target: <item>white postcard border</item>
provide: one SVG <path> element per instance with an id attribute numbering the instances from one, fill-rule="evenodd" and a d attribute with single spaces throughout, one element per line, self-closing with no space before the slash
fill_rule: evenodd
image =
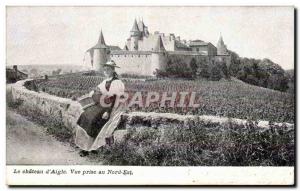
<path id="1" fill-rule="evenodd" d="M 290 186 L 294 184 L 294 167 L 157 167 L 125 166 L 112 166 L 78 165 L 70 165 L 66 166 L 54 165 L 47 166 L 41 165 L 8 165 L 6 170 L 7 178 L 6 183 L 9 185 L 290 185 Z M 77 175 L 74 171 L 80 172 Z M 73 173 L 70 172 L 73 168 Z M 29 173 L 34 171 L 36 173 Z"/>

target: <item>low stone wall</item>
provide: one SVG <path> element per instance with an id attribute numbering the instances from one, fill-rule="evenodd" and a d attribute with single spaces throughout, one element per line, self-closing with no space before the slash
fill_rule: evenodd
<path id="1" fill-rule="evenodd" d="M 72 130 L 75 128 L 77 119 L 78 119 L 82 111 L 83 111 L 81 105 L 77 102 L 70 99 L 62 98 L 55 96 L 42 92 L 37 92 L 29 90 L 24 87 L 24 83 L 29 80 L 25 80 L 23 81 L 19 81 L 15 84 L 11 86 L 12 95 L 14 100 L 22 100 L 22 103 L 26 108 L 39 111 L 42 115 L 47 116 L 55 116 L 58 120 L 62 120 L 64 124 L 68 129 Z"/>
<path id="2" fill-rule="evenodd" d="M 202 123 L 210 123 L 218 125 L 225 125 L 229 123 L 240 125 L 245 125 L 250 122 L 244 119 L 232 118 L 222 117 L 218 116 L 204 115 L 182 115 L 171 113 L 166 113 L 144 112 L 131 112 L 122 116 L 122 120 L 124 124 L 126 124 L 127 128 L 135 125 L 140 124 L 144 126 L 155 127 L 162 127 L 162 126 L 179 124 L 183 127 L 189 127 L 192 125 L 196 125 Z M 271 125 L 269 121 L 259 120 L 261 121 L 254 122 L 258 128 L 269 128 L 273 125 L 279 127 L 285 127 L 288 129 L 294 128 L 294 124 L 288 123 L 272 123 Z"/>

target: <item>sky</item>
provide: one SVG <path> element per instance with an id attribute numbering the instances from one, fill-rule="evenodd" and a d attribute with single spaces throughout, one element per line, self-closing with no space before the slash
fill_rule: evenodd
<path id="1" fill-rule="evenodd" d="M 216 46 L 219 38 L 221 34 L 228 49 L 236 52 L 242 57 L 256 58 L 259 59 L 268 58 L 281 66 L 285 69 L 294 69 L 294 11 L 293 7 L 7 7 L 6 18 L 6 65 L 49 64 L 84 64 L 83 59 L 85 51 L 96 44 L 101 28 L 107 45 L 117 45 L 121 48 L 123 48 L 135 18 L 142 18 L 150 33 L 157 31 L 165 33 L 174 33 L 182 39 L 191 40 L 199 39 L 210 42 Z"/>

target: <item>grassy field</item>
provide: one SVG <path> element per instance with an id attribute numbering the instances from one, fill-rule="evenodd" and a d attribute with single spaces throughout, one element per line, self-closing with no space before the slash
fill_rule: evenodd
<path id="1" fill-rule="evenodd" d="M 294 123 L 295 116 L 294 115 L 294 96 L 293 94 L 276 91 L 247 84 L 234 78 L 231 80 L 211 81 L 201 80 L 194 81 L 188 80 L 150 80 L 146 81 L 123 79 L 127 92 L 131 95 L 137 91 L 143 91 L 145 94 L 150 91 L 163 92 L 179 92 L 184 91 L 193 92 L 191 91 L 197 92 L 200 98 L 200 107 L 195 109 L 187 108 L 163 108 L 159 107 L 154 104 L 147 108 L 130 108 L 131 111 L 143 111 L 166 112 L 182 114 L 211 115 L 221 116 L 245 119 L 258 120 L 266 120 L 276 122 L 287 122 Z M 87 93 L 93 88 L 102 82 L 103 78 L 99 76 L 85 76 L 81 74 L 77 74 L 73 75 L 65 75 L 47 80 L 36 80 L 39 91 L 44 91 L 57 96 L 75 99 Z"/>

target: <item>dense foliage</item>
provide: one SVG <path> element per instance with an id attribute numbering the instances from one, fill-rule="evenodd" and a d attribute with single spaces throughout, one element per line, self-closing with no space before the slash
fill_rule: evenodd
<path id="1" fill-rule="evenodd" d="M 223 78 L 227 78 L 229 77 L 228 68 L 227 68 L 225 63 L 223 62 L 218 62 L 208 58 L 204 57 L 202 59 L 198 59 L 192 58 L 191 60 L 187 61 L 185 60 L 181 57 L 177 55 L 173 55 L 173 56 L 168 58 L 166 62 L 166 71 L 162 71 L 158 70 L 156 72 L 156 76 L 160 78 L 165 78 L 163 77 L 172 78 L 177 78 L 194 79 L 201 78 L 208 79 L 213 81 L 217 81 Z"/>
<path id="2" fill-rule="evenodd" d="M 288 79 L 284 70 L 277 64 L 268 59 L 264 59 L 262 60 L 258 59 L 246 58 L 239 57 L 236 53 L 231 51 L 231 64 L 229 68 L 230 74 L 235 77 L 247 83 L 254 85 L 272 89 L 282 91 L 287 91 L 288 87 Z"/>
<path id="3" fill-rule="evenodd" d="M 247 83 L 258 86 L 281 91 L 287 91 L 289 87 L 289 75 L 277 64 L 273 62 L 269 59 L 262 59 L 245 58 L 241 57 L 236 53 L 232 51 L 229 51 L 231 62 L 228 67 L 224 61 L 218 61 L 214 59 L 208 58 L 196 59 L 194 58 L 188 61 L 177 55 L 168 58 L 166 62 L 166 71 L 161 71 L 157 70 L 156 73 L 157 77 L 179 78 L 192 79 L 202 78 L 217 81 L 223 78 L 228 78 L 229 76 L 233 76 Z"/>

